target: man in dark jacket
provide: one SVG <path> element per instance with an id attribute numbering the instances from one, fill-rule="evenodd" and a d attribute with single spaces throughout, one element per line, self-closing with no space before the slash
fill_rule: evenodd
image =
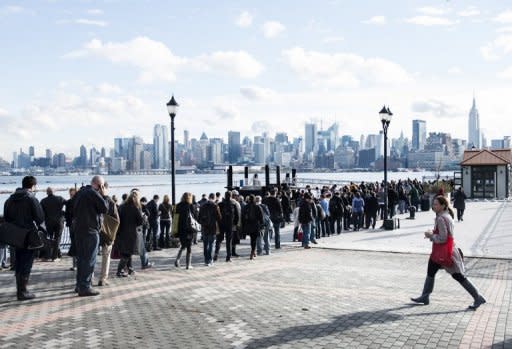
<path id="1" fill-rule="evenodd" d="M 273 224 L 274 231 L 274 235 L 275 249 L 280 249 L 280 225 L 283 220 L 284 222 L 283 211 L 280 201 L 277 197 L 277 189 L 273 189 L 270 194 L 270 195 L 263 199 L 262 203 L 267 206 L 270 212 L 270 218 Z"/>
<path id="2" fill-rule="evenodd" d="M 372 191 L 365 199 L 365 213 L 366 217 L 365 228 L 368 230 L 371 224 L 373 230 L 374 229 L 375 229 L 376 222 L 378 209 L 379 209 L 379 203 L 375 192 Z"/>
<path id="3" fill-rule="evenodd" d="M 7 200 L 4 205 L 4 217 L 6 222 L 12 223 L 20 228 L 35 229 L 44 222 L 44 214 L 41 205 L 35 197 L 33 193 L 35 189 L 37 182 L 36 178 L 32 176 L 25 176 L 22 181 L 22 188 L 18 188 Z M 34 294 L 30 293 L 27 289 L 29 279 L 33 263 L 34 256 L 33 251 L 25 248 L 15 248 L 15 254 L 16 258 L 15 271 L 17 291 L 17 299 L 21 301 L 35 298 Z"/>
<path id="4" fill-rule="evenodd" d="M 314 223 L 314 219 L 312 209 L 312 199 L 310 193 L 305 193 L 304 198 L 301 203 L 299 207 L 298 218 L 300 224 L 303 232 L 302 242 L 302 246 L 306 249 L 310 249 L 309 242 L 315 241 L 314 237 L 314 233 L 312 230 L 312 226 Z"/>
<path id="5" fill-rule="evenodd" d="M 465 208 L 465 201 L 467 197 L 462 186 L 455 192 L 454 196 L 454 200 L 453 207 L 457 209 L 457 217 L 458 221 L 463 221 L 463 216 Z"/>
<path id="6" fill-rule="evenodd" d="M 215 194 L 211 193 L 209 195 L 209 200 L 200 207 L 199 216 L 199 222 L 201 225 L 204 254 L 205 266 L 213 266 L 212 254 L 213 244 L 215 240 L 217 226 L 221 221 L 221 214 L 218 206 L 215 202 Z"/>
<path id="7" fill-rule="evenodd" d="M 237 225 L 239 218 L 238 211 L 236 205 L 232 199 L 232 194 L 230 191 L 226 191 L 224 198 L 219 204 L 219 208 L 221 213 L 221 221 L 219 227 L 220 232 L 217 236 L 216 241 L 215 251 L 213 261 L 217 261 L 223 239 L 225 238 L 226 242 L 226 262 L 231 262 L 232 243 L 232 239 L 233 227 Z"/>
<path id="8" fill-rule="evenodd" d="M 77 255 L 77 263 L 78 267 L 77 274 L 77 283 L 76 290 L 81 297 L 99 295 L 98 291 L 92 289 L 91 282 L 97 255 L 99 243 L 99 233 L 101 228 L 102 214 L 107 213 L 108 207 L 108 202 L 103 198 L 107 196 L 104 184 L 104 179 L 100 176 L 94 176 L 91 181 L 91 185 L 81 188 L 75 196 L 74 214 L 74 226 Z"/>
<path id="9" fill-rule="evenodd" d="M 52 188 L 48 186 L 47 191 L 47 197 L 41 200 L 41 205 L 45 215 L 45 224 L 48 236 L 48 238 L 52 240 L 48 257 L 54 262 L 57 258 L 61 258 L 60 243 L 61 237 L 64 227 L 64 215 L 63 208 L 66 202 L 63 197 L 55 195 Z"/>
<path id="10" fill-rule="evenodd" d="M 330 225 L 330 230 L 334 235 L 336 227 L 337 234 L 341 233 L 342 226 L 343 206 L 342 199 L 341 199 L 339 191 L 335 191 L 333 196 L 329 201 Z"/>
<path id="11" fill-rule="evenodd" d="M 153 199 L 147 203 L 146 208 L 148 215 L 149 231 L 149 235 L 151 235 L 153 244 L 153 250 L 161 250 L 164 246 L 164 238 L 161 234 L 157 245 L 158 227 L 158 205 L 159 197 L 158 195 L 154 195 Z"/>
<path id="12" fill-rule="evenodd" d="M 70 268 L 71 272 L 76 270 L 76 250 L 74 233 L 73 226 L 73 211 L 75 199 L 76 189 L 74 188 L 69 188 L 69 194 L 70 198 L 66 201 L 65 206 L 65 223 L 68 228 L 70 240 L 70 245 L 68 255 L 72 257 L 72 267 Z"/>

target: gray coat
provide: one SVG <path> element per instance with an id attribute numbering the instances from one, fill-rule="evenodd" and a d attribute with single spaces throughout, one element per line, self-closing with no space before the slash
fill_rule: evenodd
<path id="1" fill-rule="evenodd" d="M 454 227 L 453 220 L 447 210 L 436 216 L 435 225 L 434 229 L 438 228 L 439 234 L 433 235 L 431 240 L 433 244 L 438 243 L 445 243 L 447 240 L 449 234 L 454 238 L 453 231 L 454 233 Z M 453 248 L 453 252 L 452 256 L 453 264 L 451 267 L 443 267 L 448 273 L 453 274 L 459 273 L 463 275 L 465 274 L 465 268 L 463 260 L 454 241 Z"/>

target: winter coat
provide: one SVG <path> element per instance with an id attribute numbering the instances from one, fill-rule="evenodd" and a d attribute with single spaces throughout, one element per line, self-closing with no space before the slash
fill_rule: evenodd
<path id="1" fill-rule="evenodd" d="M 156 222 L 158 219 L 158 208 L 157 204 L 155 200 L 151 200 L 146 204 L 146 208 L 149 214 L 148 215 L 148 220 L 151 222 Z"/>
<path id="2" fill-rule="evenodd" d="M 263 204 L 265 204 L 268 208 L 270 212 L 270 218 L 274 224 L 276 224 L 280 223 L 283 219 L 283 209 L 281 204 L 278 198 L 274 196 L 268 196 L 263 200 Z"/>
<path id="3" fill-rule="evenodd" d="M 457 190 L 454 195 L 454 200 L 453 207 L 457 209 L 461 209 L 464 210 L 465 208 L 465 201 L 467 198 L 466 194 L 463 192 L 459 190 Z"/>
<path id="4" fill-rule="evenodd" d="M 200 207 L 199 215 L 202 233 L 206 235 L 214 235 L 217 229 L 217 225 L 221 220 L 221 216 L 219 208 L 213 201 L 208 201 Z M 202 222 L 201 217 L 209 217 L 209 216 L 213 217 L 211 222 L 203 221 Z"/>
<path id="5" fill-rule="evenodd" d="M 140 253 L 139 248 L 141 242 L 140 239 L 142 238 L 141 233 L 137 233 L 139 228 L 143 223 L 142 210 L 133 205 L 124 203 L 120 206 L 119 211 L 120 224 L 115 243 L 120 253 L 127 255 L 136 255 Z"/>
<path id="6" fill-rule="evenodd" d="M 433 244 L 438 244 L 447 242 L 448 235 L 451 235 L 454 239 L 453 231 L 454 233 L 454 228 L 453 219 L 447 211 L 444 211 L 436 216 L 434 230 L 438 230 L 439 234 L 433 235 L 430 239 Z M 453 248 L 453 252 L 452 257 L 453 265 L 450 267 L 443 267 L 448 273 L 453 274 L 459 273 L 464 275 L 465 269 L 462 257 L 454 241 Z"/>
<path id="7" fill-rule="evenodd" d="M 233 200 L 228 200 L 224 199 L 218 204 L 221 212 L 221 221 L 220 226 L 222 230 L 230 232 L 233 230 L 233 226 L 236 226 L 239 220 L 239 215 L 237 207 Z M 222 214 L 222 213 L 226 211 L 230 211 L 231 215 L 226 214 Z"/>
<path id="8" fill-rule="evenodd" d="M 26 189 L 18 188 L 7 200 L 4 205 L 4 218 L 6 222 L 12 223 L 21 228 L 36 229 L 38 225 L 42 224 L 44 220 L 44 214 L 41 205 L 32 192 Z"/>
<path id="9" fill-rule="evenodd" d="M 73 211 L 74 223 L 74 231 L 76 235 L 87 234 L 99 234 L 102 220 L 102 214 L 106 213 L 108 209 L 107 201 L 95 190 L 89 185 L 80 189 L 75 196 L 75 203 Z"/>
<path id="10" fill-rule="evenodd" d="M 158 210 L 160 215 L 160 220 L 170 220 L 171 218 L 171 213 L 172 207 L 170 204 L 162 203 L 158 206 Z"/>
<path id="11" fill-rule="evenodd" d="M 59 223 L 62 221 L 64 213 L 63 208 L 65 204 L 65 199 L 60 196 L 56 196 L 52 194 L 41 200 L 41 205 L 43 209 L 45 216 L 45 221 L 49 223 Z"/>
<path id="12" fill-rule="evenodd" d="M 251 202 L 244 206 L 242 210 L 242 227 L 244 234 L 249 235 L 253 235 L 259 232 L 263 224 L 263 213 L 260 207 L 255 203 Z"/>
<path id="13" fill-rule="evenodd" d="M 197 216 L 196 211 L 193 205 L 185 202 L 180 202 L 176 207 L 176 211 L 179 215 L 178 224 L 178 235 L 181 240 L 193 240 L 193 233 L 190 229 L 191 224 L 190 217 L 191 214 L 197 221 Z"/>

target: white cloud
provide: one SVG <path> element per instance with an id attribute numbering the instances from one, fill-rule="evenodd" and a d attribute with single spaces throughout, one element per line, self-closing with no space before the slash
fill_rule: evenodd
<path id="1" fill-rule="evenodd" d="M 422 16 L 417 16 L 404 20 L 408 23 L 425 26 L 452 26 L 458 23 L 458 21 L 451 20 L 447 18 L 435 16 L 431 16 L 426 15 Z"/>
<path id="2" fill-rule="evenodd" d="M 116 94 L 120 94 L 122 91 L 122 90 L 119 86 L 112 84 L 104 82 L 96 86 L 97 91 L 104 95 Z"/>
<path id="3" fill-rule="evenodd" d="M 457 15 L 463 17 L 472 17 L 480 15 L 481 12 L 475 7 L 474 6 L 470 6 L 464 10 L 457 12 Z"/>
<path id="4" fill-rule="evenodd" d="M 236 18 L 235 23 L 236 25 L 243 28 L 246 28 L 251 26 L 253 21 L 253 17 L 248 11 L 244 11 Z"/>
<path id="5" fill-rule="evenodd" d="M 342 42 L 344 41 L 344 37 L 338 36 L 333 36 L 329 37 L 326 37 L 322 39 L 322 41 L 324 44 L 335 43 Z"/>
<path id="6" fill-rule="evenodd" d="M 512 33 L 512 26 L 507 26 L 509 27 L 503 27 L 496 29 L 496 32 L 499 33 Z"/>
<path id="7" fill-rule="evenodd" d="M 307 51 L 300 47 L 296 47 L 282 52 L 285 62 L 297 73 L 300 78 L 310 82 L 315 86 L 340 87 L 357 87 L 361 85 L 384 85 L 409 82 L 412 79 L 409 73 L 399 65 L 390 61 L 380 58 L 367 58 L 351 53 L 337 53 L 333 54 L 314 51 Z"/>
<path id="8" fill-rule="evenodd" d="M 509 67 L 504 70 L 505 71 L 499 72 L 497 76 L 501 79 L 503 79 L 512 80 L 512 66 Z"/>
<path id="9" fill-rule="evenodd" d="M 264 36 L 267 38 L 274 38 L 281 34 L 286 28 L 283 24 L 277 21 L 268 21 L 264 23 L 262 28 Z"/>
<path id="10" fill-rule="evenodd" d="M 18 14 L 24 12 L 25 10 L 23 7 L 14 5 L 7 5 L 9 6 L 4 6 L 0 8 L 0 14 L 7 15 L 14 14 Z"/>
<path id="11" fill-rule="evenodd" d="M 460 75 L 462 72 L 461 68 L 456 66 L 452 67 L 451 66 L 448 70 L 448 73 L 454 75 Z"/>
<path id="12" fill-rule="evenodd" d="M 496 39 L 480 48 L 480 51 L 484 59 L 488 61 L 493 61 L 497 60 L 501 58 L 505 55 L 512 53 L 512 34 L 500 34 Z"/>
<path id="13" fill-rule="evenodd" d="M 425 15 L 432 16 L 441 16 L 450 12 L 450 9 L 445 8 L 433 7 L 420 7 L 422 8 L 418 8 L 417 11 Z"/>
<path id="14" fill-rule="evenodd" d="M 219 117 L 222 120 L 233 120 L 238 118 L 240 114 L 239 110 L 234 105 L 226 104 L 219 104 L 214 107 L 215 111 L 215 112 Z"/>
<path id="15" fill-rule="evenodd" d="M 3 118 L 8 116 L 9 114 L 7 110 L 5 109 L 0 108 L 0 118 Z"/>
<path id="16" fill-rule="evenodd" d="M 109 24 L 107 21 L 97 20 L 93 20 L 81 18 L 82 19 L 63 20 L 59 20 L 55 23 L 60 24 L 71 24 L 88 25 L 101 27 L 105 27 Z"/>
<path id="17" fill-rule="evenodd" d="M 412 103 L 411 110 L 415 113 L 426 113 L 432 116 L 441 118 L 446 117 L 460 117 L 464 113 L 460 109 L 453 105 L 447 103 L 440 100 L 434 99 L 430 99 L 428 100 L 416 101 Z"/>
<path id="18" fill-rule="evenodd" d="M 240 93 L 247 99 L 255 101 L 270 100 L 274 99 L 277 95 L 276 94 L 273 90 L 256 86 L 248 86 L 244 87 L 240 87 Z"/>
<path id="19" fill-rule="evenodd" d="M 81 19 L 77 19 L 73 21 L 77 24 L 91 25 L 96 26 L 104 27 L 108 25 L 108 22 L 99 20 Z"/>
<path id="20" fill-rule="evenodd" d="M 383 25 L 387 23 L 386 17 L 384 16 L 374 16 L 369 19 L 362 22 L 368 24 Z"/>
<path id="21" fill-rule="evenodd" d="M 255 58 L 245 51 L 219 51 L 190 58 L 176 56 L 164 43 L 145 37 L 138 37 L 126 42 L 111 42 L 105 43 L 98 39 L 94 39 L 83 45 L 82 49 L 67 53 L 62 57 L 67 59 L 81 58 L 90 56 L 106 59 L 115 64 L 134 66 L 140 70 L 139 81 L 146 83 L 157 81 L 175 81 L 177 72 L 185 70 L 215 72 L 225 73 L 243 78 L 253 78 L 259 75 L 265 68 Z"/>
<path id="22" fill-rule="evenodd" d="M 100 9 L 89 9 L 88 11 L 87 9 L 87 14 L 92 15 L 97 15 L 95 16 L 103 15 L 104 13 L 104 11 Z"/>
<path id="23" fill-rule="evenodd" d="M 500 23 L 512 23 L 512 10 L 508 10 L 498 14 L 495 18 L 494 16 L 493 20 Z"/>
<path id="24" fill-rule="evenodd" d="M 195 60 L 196 62 L 200 62 L 200 66 L 207 71 L 215 72 L 219 71 L 243 78 L 253 78 L 258 76 L 263 71 L 264 67 L 255 59 L 251 55 L 244 51 L 218 51 L 211 54 L 204 55 Z"/>
<path id="25" fill-rule="evenodd" d="M 264 120 L 258 120 L 252 123 L 251 130 L 254 134 L 262 134 L 265 132 L 272 132 L 274 129 L 270 123 L 268 121 Z"/>

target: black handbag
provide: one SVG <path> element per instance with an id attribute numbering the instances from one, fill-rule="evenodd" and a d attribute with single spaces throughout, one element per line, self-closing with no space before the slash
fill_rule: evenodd
<path id="1" fill-rule="evenodd" d="M 4 243 L 10 246 L 17 248 L 38 249 L 44 246 L 44 233 L 40 232 L 35 229 L 22 228 L 12 223 L 6 222 L 0 224 L 0 242 Z"/>

